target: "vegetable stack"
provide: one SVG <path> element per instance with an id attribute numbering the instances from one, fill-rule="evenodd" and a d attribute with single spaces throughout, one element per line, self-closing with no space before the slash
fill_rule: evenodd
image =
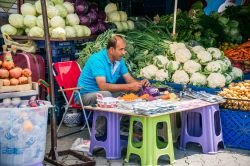
<path id="1" fill-rule="evenodd" d="M 32 73 L 31 73 L 30 69 L 26 68 L 25 69 L 21 69 L 20 67 L 15 66 L 14 61 L 13 63 L 12 57 L 10 52 L 6 52 L 4 58 L 4 62 L 0 61 L 0 80 L 2 79 L 3 86 L 11 86 L 24 84 L 28 84 L 29 82 L 29 76 L 30 78 Z"/>

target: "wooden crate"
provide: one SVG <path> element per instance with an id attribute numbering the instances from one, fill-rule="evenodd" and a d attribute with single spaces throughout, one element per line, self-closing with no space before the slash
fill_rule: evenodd
<path id="1" fill-rule="evenodd" d="M 31 77 L 29 77 L 28 80 L 28 84 L 17 85 L 7 86 L 3 86 L 3 80 L 5 79 L 0 79 L 0 93 L 10 92 L 25 91 L 32 90 L 32 84 Z"/>

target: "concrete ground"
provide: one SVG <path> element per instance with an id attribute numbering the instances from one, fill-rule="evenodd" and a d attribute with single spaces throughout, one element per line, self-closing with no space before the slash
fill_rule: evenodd
<path id="1" fill-rule="evenodd" d="M 250 166 L 250 150 L 245 150 L 228 148 L 224 149 L 220 148 L 217 154 L 209 155 L 211 154 L 202 154 L 200 145 L 194 144 L 188 144 L 186 150 L 184 151 L 178 149 L 178 143 L 174 145 L 175 149 L 174 148 L 176 162 L 172 165 L 177 166 L 189 166 L 187 165 L 194 166 Z M 122 154 L 124 159 L 116 160 L 109 160 L 105 159 L 105 154 L 104 150 L 99 150 L 95 153 L 94 157 L 97 166 L 133 166 L 140 165 L 140 161 L 139 157 L 135 156 L 131 156 L 130 162 L 128 163 L 124 162 L 125 154 L 124 150 Z M 69 149 L 74 141 L 78 138 L 83 138 L 87 139 L 88 135 L 86 131 L 82 131 L 84 132 L 79 133 L 59 139 L 58 139 L 57 143 L 58 147 L 57 146 L 58 151 L 65 150 Z M 60 160 L 67 164 L 78 163 L 80 161 L 68 156 L 64 156 L 59 158 Z M 164 157 L 160 158 L 158 162 L 159 165 L 170 165 L 168 158 L 164 156 Z M 50 144 L 50 128 L 48 128 L 46 150 L 47 152 L 51 149 Z M 68 127 L 62 127 L 62 132 L 71 131 L 77 129 L 77 127 L 70 128 Z M 44 162 L 44 166 L 51 166 L 51 164 Z"/>

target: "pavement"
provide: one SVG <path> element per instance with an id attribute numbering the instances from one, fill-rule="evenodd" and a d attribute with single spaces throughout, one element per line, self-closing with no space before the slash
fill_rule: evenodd
<path id="1" fill-rule="evenodd" d="M 182 150 L 178 149 L 178 141 L 174 146 L 174 150 L 176 162 L 172 166 L 250 166 L 250 150 L 235 149 L 231 148 L 219 149 L 218 153 L 214 154 L 202 154 L 202 148 L 197 144 L 192 143 L 188 144 L 186 150 Z M 125 149 L 122 153 L 122 159 L 116 160 L 107 160 L 105 157 L 105 151 L 98 149 L 92 158 L 96 161 L 96 166 L 135 166 L 140 165 L 140 159 L 138 156 L 132 155 L 129 163 L 124 162 L 125 155 Z M 88 139 L 88 133 L 85 129 L 83 132 L 68 136 L 57 140 L 57 150 L 60 151 L 69 149 L 73 143 L 77 138 L 81 138 Z M 80 161 L 75 158 L 71 156 L 63 156 L 58 159 L 62 162 L 69 165 L 71 164 L 80 163 Z M 168 157 L 164 156 L 158 160 L 158 165 L 170 165 L 169 162 Z M 51 148 L 50 143 L 50 129 L 48 125 L 46 152 L 49 152 Z M 80 127 L 74 127 L 72 128 L 63 126 L 61 132 L 74 131 Z M 44 166 L 51 166 L 51 164 L 44 162 Z M 89 156 L 86 154 L 85 152 L 85 156 Z"/>

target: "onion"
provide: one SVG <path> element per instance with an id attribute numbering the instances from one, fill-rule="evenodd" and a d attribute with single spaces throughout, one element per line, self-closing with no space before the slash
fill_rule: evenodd
<path id="1" fill-rule="evenodd" d="M 14 69 L 14 62 L 12 61 L 4 61 L 2 65 L 2 67 L 8 70 L 12 69 L 13 67 Z"/>
<path id="2" fill-rule="evenodd" d="M 20 77 L 22 73 L 22 69 L 18 67 L 17 67 L 13 69 L 12 69 L 9 71 L 11 79 L 12 78 L 16 78 L 16 79 Z"/>
<path id="3" fill-rule="evenodd" d="M 3 86 L 9 86 L 10 84 L 10 80 L 8 79 L 4 79 L 3 82 Z"/>
<path id="4" fill-rule="evenodd" d="M 22 70 L 22 75 L 26 77 L 30 77 L 32 74 L 31 70 L 27 68 L 26 68 Z"/>
<path id="5" fill-rule="evenodd" d="M 28 78 L 24 76 L 22 76 L 18 78 L 19 82 L 19 84 L 27 84 L 28 82 Z"/>
<path id="6" fill-rule="evenodd" d="M 9 71 L 5 69 L 0 69 L 0 78 L 2 79 L 10 77 L 9 76 Z"/>
<path id="7" fill-rule="evenodd" d="M 18 85 L 19 81 L 19 80 L 15 78 L 11 78 L 10 80 L 10 84 L 13 85 Z"/>

